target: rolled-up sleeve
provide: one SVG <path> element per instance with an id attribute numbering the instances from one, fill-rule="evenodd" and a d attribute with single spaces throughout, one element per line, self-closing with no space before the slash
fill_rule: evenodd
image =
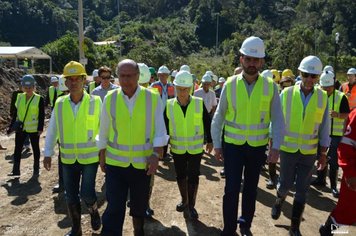
<path id="1" fill-rule="evenodd" d="M 221 142 L 222 132 L 224 124 L 225 116 L 227 108 L 227 106 L 226 89 L 225 91 L 226 86 L 224 86 L 221 92 L 220 99 L 216 110 L 213 117 L 211 128 L 211 134 L 213 142 L 214 148 L 221 148 L 222 146 Z"/>

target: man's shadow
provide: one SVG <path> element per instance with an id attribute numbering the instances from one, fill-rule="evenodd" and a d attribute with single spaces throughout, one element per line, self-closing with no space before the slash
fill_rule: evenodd
<path id="1" fill-rule="evenodd" d="M 5 188 L 8 192 L 8 196 L 16 196 L 16 197 L 12 202 L 11 200 L 11 204 L 17 206 L 25 204 L 29 200 L 27 196 L 34 195 L 35 195 L 41 192 L 42 190 L 41 184 L 38 180 L 38 176 L 32 176 L 27 182 L 21 183 L 19 177 L 10 179 L 3 184 L 1 186 Z"/>
<path id="2" fill-rule="evenodd" d="M 212 236 L 217 236 L 221 234 L 221 230 L 215 227 L 209 227 L 199 220 L 194 220 L 189 218 L 185 218 L 186 223 L 187 227 L 188 235 L 191 236 L 207 235 Z"/>
<path id="3" fill-rule="evenodd" d="M 150 218 L 145 220 L 145 235 L 153 236 L 184 236 L 187 234 L 186 233 L 176 226 L 167 227 L 162 224 L 159 220 L 152 218 Z"/>

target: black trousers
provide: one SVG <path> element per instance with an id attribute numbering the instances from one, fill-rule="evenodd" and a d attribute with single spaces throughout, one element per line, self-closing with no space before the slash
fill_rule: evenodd
<path id="1" fill-rule="evenodd" d="M 190 154 L 187 152 L 184 154 L 178 154 L 172 153 L 173 156 L 176 175 L 177 180 L 187 179 L 189 185 L 190 184 L 198 184 L 199 182 L 200 169 L 200 165 L 202 157 L 202 153 L 198 154 Z"/>
<path id="2" fill-rule="evenodd" d="M 34 170 L 39 170 L 40 152 L 39 141 L 40 135 L 39 137 L 38 132 L 32 133 L 28 133 L 24 131 L 20 132 L 15 133 L 15 142 L 14 161 L 13 172 L 18 173 L 20 173 L 20 168 L 21 156 L 24 143 L 26 138 L 29 136 L 30 139 L 33 152 L 34 160 Z"/>

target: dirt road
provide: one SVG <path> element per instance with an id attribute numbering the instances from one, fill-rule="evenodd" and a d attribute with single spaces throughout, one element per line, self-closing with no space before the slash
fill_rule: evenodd
<path id="1" fill-rule="evenodd" d="M 41 168 L 41 174 L 38 179 L 32 177 L 32 167 L 33 159 L 31 153 L 23 153 L 23 158 L 21 162 L 21 178 L 8 177 L 12 167 L 12 155 L 14 147 L 14 137 L 0 136 L 1 145 L 8 147 L 7 151 L 0 151 L 0 235 L 37 235 L 64 235 L 70 228 L 70 222 L 66 214 L 66 209 L 63 194 L 52 194 L 52 188 L 57 182 L 57 169 L 56 160 L 53 161 L 55 167 L 49 172 Z M 156 176 L 151 205 L 155 212 L 153 219 L 147 221 L 145 227 L 146 235 L 176 236 L 191 235 L 214 236 L 219 234 L 223 226 L 222 217 L 222 199 L 225 180 L 220 178 L 219 172 L 223 166 L 211 157 L 204 156 L 201 167 L 200 186 L 198 193 L 196 209 L 199 213 L 199 220 L 195 222 L 184 218 L 182 213 L 175 212 L 175 206 L 180 200 L 177 186 L 175 182 L 173 161 L 161 162 Z M 279 220 L 275 221 L 270 218 L 270 211 L 275 197 L 275 190 L 269 190 L 265 188 L 267 172 L 263 172 L 260 179 L 255 217 L 253 222 L 252 231 L 254 235 L 288 235 L 291 211 L 292 197 L 288 197 L 283 209 L 283 213 Z M 303 235 L 310 236 L 318 235 L 318 226 L 324 221 L 336 202 L 331 195 L 328 188 L 318 189 L 312 187 L 301 228 Z M 104 178 L 103 172 L 98 171 L 96 188 L 100 207 L 100 213 L 102 214 L 106 206 L 103 190 Z M 90 228 L 90 217 L 85 209 L 82 218 L 82 224 L 85 235 L 99 235 L 99 232 L 93 232 Z M 127 215 L 124 228 L 124 235 L 132 235 L 132 223 L 127 210 Z M 348 235 L 356 235 L 356 227 L 350 227 Z M 45 139 L 41 138 L 41 148 Z"/>

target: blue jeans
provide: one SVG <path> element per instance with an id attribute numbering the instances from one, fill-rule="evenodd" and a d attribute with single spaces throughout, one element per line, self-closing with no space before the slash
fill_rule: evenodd
<path id="1" fill-rule="evenodd" d="M 255 210 L 255 205 L 257 194 L 257 187 L 262 166 L 266 160 L 266 146 L 254 147 L 247 145 L 249 144 L 239 145 L 235 145 L 228 143 L 223 143 L 224 157 L 224 167 L 226 179 L 225 186 L 225 191 L 223 199 L 223 209 L 224 227 L 222 235 L 233 235 L 236 231 L 237 225 L 238 205 L 240 189 L 241 189 L 242 175 L 243 173 L 244 180 L 242 196 L 242 214 L 240 218 L 240 227 L 250 228 Z"/>
<path id="2" fill-rule="evenodd" d="M 65 195 L 67 204 L 76 204 L 80 203 L 80 197 L 87 205 L 91 205 L 97 201 L 95 189 L 95 183 L 98 166 L 98 163 L 95 163 L 86 165 L 76 162 L 73 164 L 66 164 L 62 163 L 63 178 L 63 182 L 65 191 Z"/>
<path id="3" fill-rule="evenodd" d="M 308 190 L 309 190 L 314 164 L 316 159 L 316 155 L 302 155 L 299 151 L 295 153 L 291 153 L 280 151 L 280 183 L 278 187 L 278 193 L 280 197 L 286 197 L 289 191 L 293 186 L 295 180 L 296 192 L 294 198 L 298 203 L 305 204 Z"/>
<path id="4" fill-rule="evenodd" d="M 125 217 L 127 194 L 130 190 L 130 216 L 143 218 L 148 205 L 148 199 L 149 187 L 151 176 L 147 175 L 145 169 L 136 169 L 131 164 L 128 168 L 106 165 L 106 189 L 107 207 L 102 217 L 103 226 L 102 231 L 102 235 L 113 235 L 118 236 L 122 235 L 123 226 Z"/>

